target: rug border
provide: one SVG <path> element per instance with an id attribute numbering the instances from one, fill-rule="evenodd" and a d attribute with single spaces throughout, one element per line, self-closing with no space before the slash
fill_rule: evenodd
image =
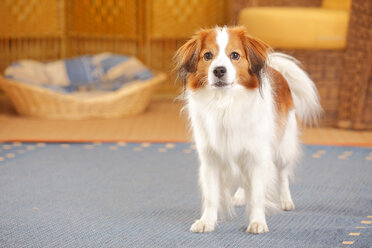
<path id="1" fill-rule="evenodd" d="M 142 143 L 146 142 L 151 143 L 191 143 L 193 140 L 162 140 L 140 139 L 0 139 L 0 143 L 10 143 L 14 142 L 33 143 L 41 143 L 39 142 L 46 143 L 115 143 L 119 142 L 136 143 Z M 301 144 L 308 145 L 331 146 L 338 146 L 342 147 L 346 146 L 353 147 L 363 147 L 372 148 L 372 142 L 364 142 L 360 143 L 356 142 L 334 143 L 310 142 L 304 142 Z"/>

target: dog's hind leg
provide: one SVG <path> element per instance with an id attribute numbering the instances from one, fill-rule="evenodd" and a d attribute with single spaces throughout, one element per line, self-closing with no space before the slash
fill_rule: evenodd
<path id="1" fill-rule="evenodd" d="M 294 167 L 296 163 L 299 153 L 299 147 L 298 134 L 296 120 L 293 112 L 289 114 L 288 119 L 287 125 L 278 149 L 277 152 L 277 159 L 275 162 L 277 166 L 279 173 L 279 181 L 280 197 L 282 208 L 284 211 L 293 210 L 295 207 L 291 195 L 289 187 L 289 179 L 293 174 Z"/>
<path id="2" fill-rule="evenodd" d="M 289 177 L 288 168 L 284 168 L 279 171 L 279 175 L 280 193 L 280 197 L 282 209 L 286 211 L 292 210 L 296 207 L 295 206 L 292 199 L 289 187 Z"/>

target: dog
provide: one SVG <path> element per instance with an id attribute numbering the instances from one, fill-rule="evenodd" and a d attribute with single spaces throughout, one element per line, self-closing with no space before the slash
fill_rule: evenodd
<path id="1" fill-rule="evenodd" d="M 316 123 L 321 111 L 317 89 L 312 81 L 300 67 L 298 61 L 287 55 L 273 51 L 267 44 L 249 35 L 243 27 L 224 27 L 200 30 L 175 53 L 175 69 L 185 88 L 185 108 L 188 113 L 200 162 L 199 179 L 202 196 L 202 214 L 200 219 L 195 221 L 190 228 L 190 232 L 213 232 L 220 213 L 227 212 L 234 215 L 234 205 L 246 205 L 249 218 L 248 232 L 256 234 L 268 232 L 265 213 L 281 203 L 282 210 L 293 210 L 294 206 L 289 187 L 289 182 L 300 153 L 299 135 L 297 118 L 306 123 Z"/>

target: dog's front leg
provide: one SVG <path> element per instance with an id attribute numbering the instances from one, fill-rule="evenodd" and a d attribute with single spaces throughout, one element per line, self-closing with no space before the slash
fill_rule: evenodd
<path id="1" fill-rule="evenodd" d="M 250 212 L 249 217 L 250 222 L 246 232 L 248 232 L 256 234 L 268 232 L 269 231 L 266 223 L 265 212 L 265 203 L 266 197 L 265 199 L 266 183 L 267 181 L 265 175 L 264 167 L 257 165 L 251 168 L 250 175 L 249 186 L 245 189 L 246 195 L 246 199 L 249 199 L 249 208 Z"/>
<path id="2" fill-rule="evenodd" d="M 213 232 L 217 221 L 217 215 L 219 210 L 220 204 L 220 190 L 219 171 L 214 162 L 209 159 L 203 159 L 202 157 L 201 161 L 202 161 L 199 172 L 199 177 L 202 196 L 202 205 L 203 205 L 201 218 L 193 223 L 190 229 L 191 232 Z"/>

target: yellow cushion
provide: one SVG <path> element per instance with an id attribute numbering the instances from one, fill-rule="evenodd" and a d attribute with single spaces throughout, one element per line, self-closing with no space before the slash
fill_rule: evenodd
<path id="1" fill-rule="evenodd" d="M 346 47 L 346 38 L 349 16 L 349 12 L 345 10 L 334 10 L 319 8 L 291 8 L 269 7 L 256 7 L 243 9 L 240 13 L 239 20 L 239 24 L 245 26 L 251 35 L 259 38 L 274 47 L 282 48 L 301 49 L 342 49 Z"/>
<path id="2" fill-rule="evenodd" d="M 345 10 L 349 10 L 351 5 L 351 0 L 323 0 L 322 2 L 322 6 L 323 8 L 334 9 Z"/>

